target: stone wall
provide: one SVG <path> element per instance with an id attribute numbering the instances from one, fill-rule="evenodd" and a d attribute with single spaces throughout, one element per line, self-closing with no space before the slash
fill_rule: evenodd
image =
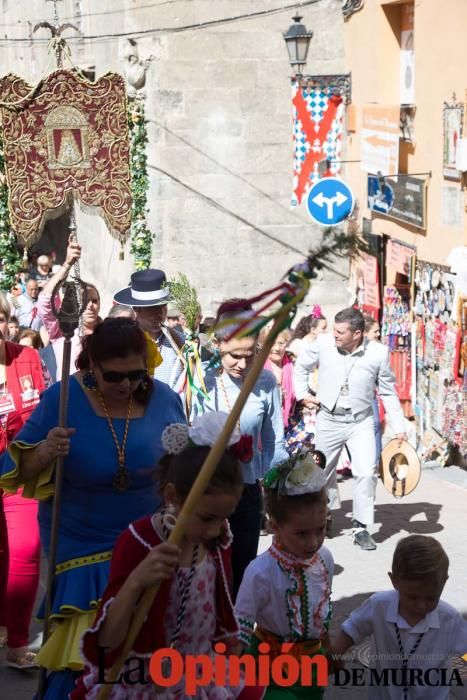
<path id="1" fill-rule="evenodd" d="M 184 271 L 197 288 L 206 314 L 225 297 L 251 294 L 277 281 L 300 257 L 296 250 L 304 252 L 320 238 L 320 230 L 310 221 L 303 207 L 291 211 L 289 206 L 292 182 L 292 141 L 290 87 L 290 70 L 282 34 L 292 21 L 293 9 L 193 30 L 161 32 L 137 39 L 140 58 L 154 57 L 148 72 L 146 86 L 150 141 L 148 151 L 151 183 L 150 200 L 150 224 L 156 235 L 152 265 L 164 268 L 169 275 Z M 87 36 L 137 31 L 159 27 L 176 28 L 284 6 L 284 0 L 181 0 L 173 3 L 121 0 L 117 3 L 66 0 L 58 5 L 61 17 L 70 17 Z M 94 280 L 103 291 L 104 302 L 109 303 L 111 292 L 127 284 L 133 266 L 128 251 L 124 263 L 118 260 L 119 248 L 96 217 L 78 215 L 80 241 L 84 244 L 83 275 Z M 305 23 L 314 33 L 309 52 L 307 73 L 344 72 L 343 25 L 340 0 L 323 0 L 302 10 Z M 123 39 L 112 38 L 91 41 L 70 40 L 74 58 L 81 64 L 95 64 L 97 76 L 110 69 L 122 70 Z M 5 49 L 0 41 L 1 64 L 37 81 L 47 55 L 44 46 L 30 45 Z M 4 2 L 4 22 L 14 23 L 19 17 L 23 22 L 6 30 L 9 36 L 28 37 L 29 27 L 24 19 L 51 16 L 52 4 L 39 1 Z M 347 302 L 344 276 L 328 273 L 315 285 L 308 301 L 320 301 L 330 314 Z M 45 29 L 34 36 L 46 37 Z M 27 58 L 34 49 L 34 62 Z M 340 266 L 345 278 L 348 268 Z"/>

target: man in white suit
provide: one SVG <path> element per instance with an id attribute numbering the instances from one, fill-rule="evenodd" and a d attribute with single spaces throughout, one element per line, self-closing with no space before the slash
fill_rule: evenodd
<path id="1" fill-rule="evenodd" d="M 395 390 L 395 379 L 390 367 L 388 348 L 381 343 L 364 339 L 365 320 L 360 311 L 349 307 L 336 315 L 333 334 L 320 334 L 312 345 L 306 344 L 298 356 L 295 368 L 295 396 L 308 407 L 319 406 L 316 427 L 316 447 L 326 455 L 327 484 L 330 510 L 338 509 L 340 505 L 336 476 L 336 468 L 341 450 L 347 445 L 351 455 L 354 481 L 353 498 L 353 529 L 354 543 L 367 550 L 377 548 L 366 527 L 374 522 L 374 503 L 377 480 L 376 449 L 372 404 L 376 388 L 384 404 L 386 412 L 397 438 L 401 441 L 406 438 L 403 412 Z M 316 398 L 310 392 L 308 382 L 310 372 L 318 367 L 318 384 Z"/>

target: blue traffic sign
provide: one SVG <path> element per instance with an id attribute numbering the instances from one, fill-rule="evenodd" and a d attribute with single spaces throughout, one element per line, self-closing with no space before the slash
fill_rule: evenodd
<path id="1" fill-rule="evenodd" d="M 317 223 L 324 226 L 330 226 L 338 224 L 347 218 L 352 212 L 354 205 L 354 196 L 348 185 L 338 178 L 328 177 L 321 180 L 310 189 L 307 200 L 307 207 L 310 217 Z"/>

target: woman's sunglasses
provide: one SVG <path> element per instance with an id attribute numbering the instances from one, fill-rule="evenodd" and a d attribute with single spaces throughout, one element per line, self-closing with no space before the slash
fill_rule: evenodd
<path id="1" fill-rule="evenodd" d="M 101 370 L 102 377 L 105 382 L 112 383 L 120 383 L 126 379 L 127 379 L 131 382 L 137 382 L 143 380 L 147 375 L 147 369 L 139 369 L 137 370 L 132 370 L 128 372 L 108 371 Z"/>

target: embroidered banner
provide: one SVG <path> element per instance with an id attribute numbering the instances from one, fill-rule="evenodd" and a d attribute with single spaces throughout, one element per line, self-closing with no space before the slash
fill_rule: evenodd
<path id="1" fill-rule="evenodd" d="M 292 83 L 293 124 L 294 146 L 294 169 L 293 190 L 291 206 L 297 206 L 308 193 L 310 187 L 323 177 L 330 176 L 338 176 L 341 170 L 340 159 L 342 141 L 344 102 L 341 96 L 332 94 L 332 90 L 310 87 L 301 87 L 295 79 Z M 330 160 L 329 168 L 320 173 L 319 162 Z"/>
<path id="2" fill-rule="evenodd" d="M 96 211 L 103 216 L 111 233 L 123 243 L 130 231 L 132 197 L 130 187 L 129 150 L 126 97 L 124 79 L 117 74 L 109 73 L 92 83 L 74 71 L 59 70 L 48 75 L 35 91 L 21 78 L 11 74 L 0 80 L 0 100 L 12 107 L 1 109 L 6 174 L 9 190 L 9 205 L 12 228 L 25 245 L 29 246 L 40 237 L 46 219 L 60 214 L 66 207 L 72 195 L 84 207 Z"/>

